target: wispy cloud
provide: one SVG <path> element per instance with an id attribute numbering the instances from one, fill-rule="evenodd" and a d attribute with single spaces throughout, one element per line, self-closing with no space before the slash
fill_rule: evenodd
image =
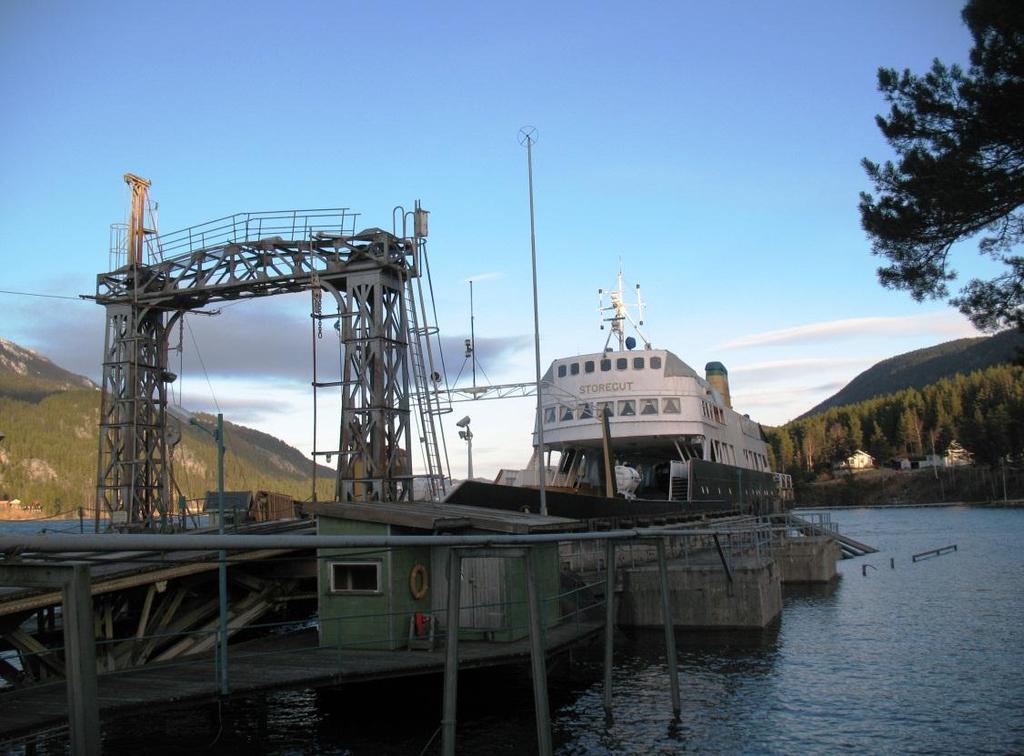
<path id="1" fill-rule="evenodd" d="M 881 358 L 863 357 L 808 357 L 752 363 L 729 368 L 731 375 L 742 375 L 745 381 L 751 380 L 768 381 L 779 378 L 789 378 L 795 375 L 856 366 L 866 367 L 876 362 Z"/>
<path id="2" fill-rule="evenodd" d="M 503 278 L 505 274 L 503 271 L 489 271 L 471 275 L 464 278 L 463 281 L 467 283 L 471 281 L 477 283 L 484 281 L 495 280 Z"/>
<path id="3" fill-rule="evenodd" d="M 952 311 L 943 311 L 906 316 L 855 318 L 821 322 L 749 335 L 721 344 L 718 349 L 738 349 L 771 345 L 809 343 L 848 337 L 924 334 L 958 337 L 976 336 L 981 334 L 962 316 Z"/>

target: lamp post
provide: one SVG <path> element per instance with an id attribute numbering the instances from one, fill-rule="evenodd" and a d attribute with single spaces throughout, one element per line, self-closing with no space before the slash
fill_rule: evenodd
<path id="1" fill-rule="evenodd" d="M 471 417 L 467 416 L 457 422 L 457 426 L 463 429 L 459 431 L 459 436 L 467 442 L 468 465 L 467 478 L 471 480 L 473 479 L 472 441 L 473 435 L 470 426 Z"/>
<path id="2" fill-rule="evenodd" d="M 537 130 L 531 126 L 525 126 L 519 130 L 519 143 L 527 148 L 531 244 L 534 323 L 535 368 L 536 396 L 536 422 L 538 441 L 538 479 L 540 514 L 547 515 L 546 494 L 546 482 L 547 466 L 545 458 L 544 432 L 542 410 L 542 393 L 540 351 L 538 292 L 537 279 L 537 265 L 532 164 L 532 146 L 537 140 Z"/>
<path id="3" fill-rule="evenodd" d="M 219 597 L 218 640 L 219 648 L 218 685 L 221 696 L 230 693 L 228 675 L 228 631 L 227 614 L 228 610 L 227 591 L 226 550 L 218 551 L 218 593 Z M 178 407 L 167 406 L 168 413 L 211 436 L 217 444 L 217 486 L 218 535 L 223 535 L 225 531 L 224 490 L 224 456 L 223 415 L 219 412 L 216 417 L 216 426 L 213 431 L 199 423 L 196 417 Z"/>

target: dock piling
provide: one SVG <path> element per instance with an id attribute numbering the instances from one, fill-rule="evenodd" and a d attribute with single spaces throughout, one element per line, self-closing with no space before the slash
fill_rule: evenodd
<path id="1" fill-rule="evenodd" d="M 611 716 L 612 706 L 612 676 L 615 615 L 615 542 L 609 538 L 606 542 L 606 587 L 605 591 L 606 613 L 604 659 L 604 684 L 603 697 L 606 716 Z"/>
<path id="2" fill-rule="evenodd" d="M 668 573 L 664 541 L 659 538 L 656 542 L 657 556 L 660 578 L 662 611 L 666 642 L 666 654 L 669 674 L 673 712 L 674 717 L 678 718 L 681 713 L 681 709 L 673 616 L 671 610 Z"/>
<path id="3" fill-rule="evenodd" d="M 444 671 L 444 692 L 442 730 L 442 751 L 445 756 L 452 756 L 456 753 L 455 738 L 458 668 L 458 635 L 461 595 L 461 554 L 457 548 L 451 548 L 449 552 L 448 569 L 448 596 L 446 620 L 446 657 Z"/>
<path id="4" fill-rule="evenodd" d="M 537 580 L 534 548 L 528 548 L 523 556 L 525 569 L 528 599 L 529 628 L 531 649 L 531 668 L 533 681 L 535 714 L 538 745 L 538 753 L 542 756 L 549 756 L 553 753 L 552 747 L 547 682 L 544 631 L 541 612 L 541 604 Z"/>

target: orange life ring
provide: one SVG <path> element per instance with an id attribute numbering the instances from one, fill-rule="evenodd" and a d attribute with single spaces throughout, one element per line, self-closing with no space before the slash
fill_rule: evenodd
<path id="1" fill-rule="evenodd" d="M 427 594 L 429 585 L 427 573 L 425 566 L 421 564 L 416 564 L 410 572 L 409 579 L 409 587 L 412 597 L 417 600 L 423 599 Z"/>

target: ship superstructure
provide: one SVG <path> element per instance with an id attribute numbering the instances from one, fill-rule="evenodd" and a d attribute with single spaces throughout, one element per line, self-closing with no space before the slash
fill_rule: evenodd
<path id="1" fill-rule="evenodd" d="M 636 471 L 624 477 L 636 481 L 627 495 L 646 499 L 742 501 L 759 504 L 786 497 L 784 492 L 791 487 L 787 476 L 774 475 L 770 467 L 768 447 L 759 423 L 732 409 L 726 368 L 719 362 L 709 362 L 703 377 L 671 351 L 653 348 L 640 331 L 643 321 L 638 288 L 636 305 L 625 304 L 620 273 L 617 289 L 599 294 L 609 297 L 611 305 L 600 307 L 610 331 L 604 351 L 556 359 L 545 373 L 541 415 L 550 487 L 607 496 L 611 476 L 606 474 L 610 464 L 615 466 L 619 480 L 623 480 L 622 467 Z M 625 333 L 627 325 L 633 326 L 643 345 Z M 640 312 L 638 320 L 631 317 L 630 307 Z M 521 483 L 530 484 L 529 473 L 520 477 Z M 538 470 L 536 451 L 531 470 Z"/>

